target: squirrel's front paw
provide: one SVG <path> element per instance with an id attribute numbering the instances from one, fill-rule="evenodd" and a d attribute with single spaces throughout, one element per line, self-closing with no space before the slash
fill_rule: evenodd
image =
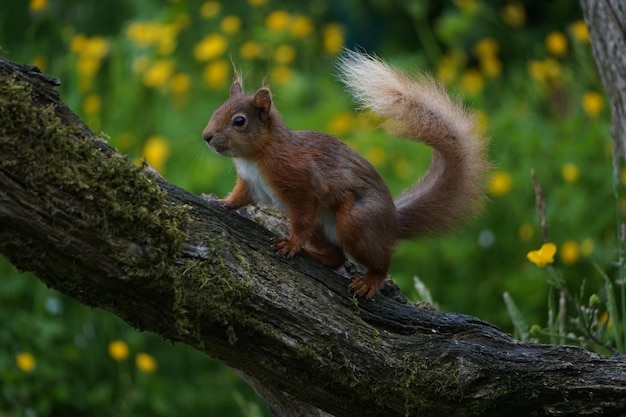
<path id="1" fill-rule="evenodd" d="M 350 288 L 353 292 L 359 296 L 364 297 L 368 299 L 372 299 L 382 285 L 385 279 L 385 276 L 368 273 L 366 275 L 357 277 L 350 283 Z"/>
<path id="2" fill-rule="evenodd" d="M 292 238 L 276 238 L 275 241 L 274 246 L 277 255 L 280 255 L 288 259 L 290 259 L 298 252 L 302 249 L 302 244 L 300 244 Z"/>

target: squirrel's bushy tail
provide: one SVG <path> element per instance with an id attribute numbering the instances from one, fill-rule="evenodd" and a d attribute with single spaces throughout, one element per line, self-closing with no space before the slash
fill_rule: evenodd
<path id="1" fill-rule="evenodd" d="M 432 161 L 428 171 L 412 186 L 401 194 L 395 201 L 398 217 L 398 229 L 396 234 L 398 239 L 407 239 L 423 235 L 448 232 L 481 209 L 484 201 L 485 175 L 489 168 L 486 153 L 487 140 L 477 131 L 475 116 L 459 104 L 453 102 L 443 88 L 430 78 L 421 76 L 414 80 L 404 73 L 387 65 L 379 59 L 366 54 L 346 50 L 338 63 L 341 79 L 362 106 L 387 119 L 386 127 L 393 135 L 424 142 L 433 148 Z"/>

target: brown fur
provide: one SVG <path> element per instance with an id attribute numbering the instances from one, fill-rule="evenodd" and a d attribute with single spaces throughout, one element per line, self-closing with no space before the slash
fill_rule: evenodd
<path id="1" fill-rule="evenodd" d="M 443 90 L 432 81 L 423 79 L 417 82 L 379 60 L 366 55 L 348 51 L 340 62 L 341 78 L 364 106 L 391 120 L 391 129 L 399 135 L 424 142 L 433 147 L 433 161 L 428 171 L 421 179 L 394 202 L 385 183 L 369 162 L 342 142 L 329 135 L 313 131 L 290 131 L 273 106 L 269 89 L 261 88 L 254 94 L 245 94 L 238 74 L 233 82 L 229 99 L 215 111 L 203 132 L 204 140 L 219 154 L 234 158 L 238 176 L 236 186 L 228 197 L 220 201 L 228 208 L 235 209 L 259 201 L 284 209 L 290 220 L 291 236 L 276 240 L 277 253 L 289 258 L 302 249 L 325 264 L 337 269 L 345 262 L 345 251 L 368 269 L 367 275 L 354 279 L 350 287 L 359 295 L 372 298 L 386 277 L 391 257 L 391 249 L 396 241 L 425 234 L 447 232 L 478 209 L 483 199 L 482 177 L 489 166 L 484 157 L 486 141 L 477 136 L 473 116 L 450 100 Z"/>

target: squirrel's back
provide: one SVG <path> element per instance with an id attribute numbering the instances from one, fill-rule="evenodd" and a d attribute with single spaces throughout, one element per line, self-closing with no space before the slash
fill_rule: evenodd
<path id="1" fill-rule="evenodd" d="M 432 163 L 424 176 L 395 200 L 398 217 L 397 239 L 407 239 L 422 235 L 448 232 L 460 223 L 478 212 L 482 208 L 485 197 L 484 177 L 490 166 L 486 158 L 487 139 L 483 138 L 477 129 L 475 116 L 461 105 L 453 102 L 443 88 L 430 78 L 423 76 L 413 79 L 404 73 L 369 55 L 351 51 L 345 51 L 339 63 L 340 78 L 362 106 L 387 119 L 386 126 L 393 135 L 423 142 L 433 148 Z"/>

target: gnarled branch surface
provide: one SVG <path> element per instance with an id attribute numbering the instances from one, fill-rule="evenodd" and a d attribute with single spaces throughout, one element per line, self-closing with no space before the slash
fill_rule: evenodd
<path id="1" fill-rule="evenodd" d="M 626 362 L 623 357 L 603 357 L 578 348 L 520 343 L 489 324 L 468 316 L 420 309 L 387 289 L 367 303 L 358 301 L 347 293 L 348 280 L 303 255 L 288 261 L 276 256 L 270 246 L 271 234 L 254 222 L 186 192 L 130 162 L 94 134 L 64 105 L 52 88 L 53 80 L 27 67 L 0 60 L 0 252 L 20 269 L 34 272 L 45 283 L 85 304 L 109 310 L 139 329 L 152 331 L 172 340 L 184 342 L 238 369 L 282 415 L 321 415 L 319 409 L 336 416 L 446 416 L 606 415 L 626 412 Z"/>

